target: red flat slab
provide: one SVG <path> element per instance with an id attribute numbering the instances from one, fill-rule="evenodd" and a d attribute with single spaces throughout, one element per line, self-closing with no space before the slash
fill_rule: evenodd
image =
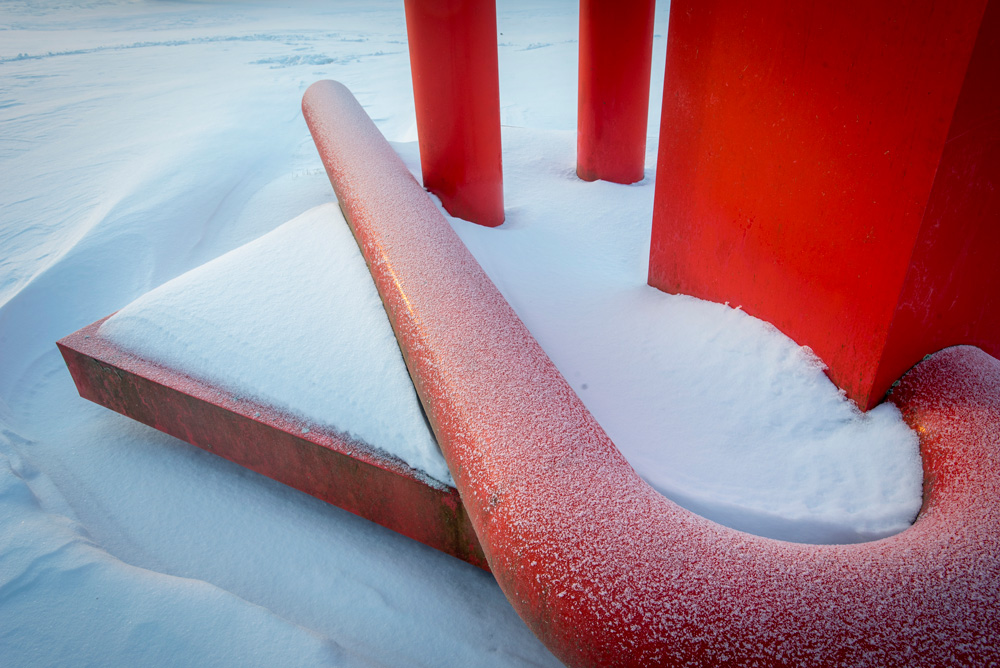
<path id="1" fill-rule="evenodd" d="M 168 368 L 144 360 L 119 349 L 97 335 L 104 318 L 58 341 L 58 346 L 82 397 L 269 477 L 487 570 L 487 563 L 457 491 L 412 468 L 387 453 L 334 430 L 312 427 L 304 431 L 302 421 L 268 406 L 252 402 Z"/>

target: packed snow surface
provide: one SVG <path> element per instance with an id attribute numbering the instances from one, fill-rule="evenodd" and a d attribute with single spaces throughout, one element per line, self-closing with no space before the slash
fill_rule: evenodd
<path id="1" fill-rule="evenodd" d="M 318 78 L 347 83 L 413 172 L 419 168 L 403 12 L 399 2 L 330 3 L 180 2 L 56 0 L 0 4 L 0 583 L 0 652 L 4 665 L 555 665 L 555 660 L 522 625 L 488 574 L 78 398 L 53 341 L 124 307 L 139 311 L 155 299 L 193 310 L 199 302 L 169 295 L 175 277 L 192 297 L 212 272 L 231 296 L 256 286 L 291 302 L 259 301 L 253 315 L 236 303 L 209 300 L 177 321 L 157 314 L 153 329 L 213 334 L 201 358 L 231 359 L 247 350 L 221 344 L 225 329 L 198 324 L 197 315 L 242 317 L 244 341 L 263 328 L 266 308 L 296 313 L 283 337 L 305 337 L 305 322 L 330 334 L 318 347 L 347 354 L 333 341 L 349 327 L 320 301 L 292 303 L 312 290 L 285 269 L 267 286 L 261 273 L 285 260 L 319 281 L 338 280 L 305 268 L 326 247 L 352 246 L 298 107 L 303 91 Z M 666 6 L 658 6 L 646 180 L 634 186 L 579 182 L 574 175 L 576 32 L 575 2 L 501 2 L 498 10 L 507 223 L 493 231 L 453 219 L 451 223 L 571 385 L 636 469 L 658 490 L 699 513 L 737 528 L 802 541 L 855 541 L 901 530 L 920 505 L 920 469 L 915 440 L 889 406 L 862 415 L 840 397 L 809 353 L 735 308 L 661 293 L 644 285 L 666 30 Z M 337 392 L 317 362 L 306 374 L 320 385 L 288 389 L 288 378 L 270 378 L 279 392 L 267 398 L 325 424 L 351 408 L 350 430 L 377 429 L 366 439 L 418 443 L 413 463 L 429 471 L 440 464 L 413 411 L 390 415 L 371 402 L 331 402 Z M 317 359 L 271 348 L 226 381 L 264 388 L 259 376 Z M 329 256 L 327 272 L 344 272 L 347 299 L 360 299 L 366 277 Z M 373 321 L 351 333 L 387 353 L 393 346 Z M 351 382 L 370 375 L 388 384 L 405 378 L 398 368 L 348 372 Z M 133 344 L 151 351 L 164 341 L 153 335 Z"/>

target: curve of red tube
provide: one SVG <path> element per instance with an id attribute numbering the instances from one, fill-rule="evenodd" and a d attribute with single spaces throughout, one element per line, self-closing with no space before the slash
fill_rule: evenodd
<path id="1" fill-rule="evenodd" d="M 339 83 L 322 80 L 305 92 L 303 111 L 329 175 L 387 309 L 409 369 L 496 578 L 516 610 L 539 637 L 566 664 L 600 666 L 984 666 L 1000 663 L 1000 362 L 973 348 L 952 348 L 921 364 L 904 379 L 891 398 L 921 436 L 926 480 L 925 504 L 914 526 L 896 536 L 865 544 L 816 546 L 765 539 L 720 526 L 678 507 L 639 478 L 571 389 L 347 89 Z"/>

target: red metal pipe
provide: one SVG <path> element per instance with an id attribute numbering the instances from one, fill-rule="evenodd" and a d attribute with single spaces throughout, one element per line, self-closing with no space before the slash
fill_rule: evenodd
<path id="1" fill-rule="evenodd" d="M 990 665 L 1000 661 L 1000 457 L 997 440 L 1000 409 L 1000 362 L 972 348 L 951 349 L 931 359 L 905 378 L 892 399 L 921 436 L 927 485 L 924 506 L 913 527 L 893 537 L 866 544 L 821 546 L 788 543 L 740 533 L 691 514 L 656 492 L 634 472 L 344 86 L 325 80 L 307 89 L 302 108 L 347 219 L 372 272 L 410 372 L 495 577 L 520 616 L 560 659 L 575 666 L 914 666 Z"/>
<path id="2" fill-rule="evenodd" d="M 655 0 L 632 0 L 625 2 L 612 0 L 581 0 L 580 7 L 577 173 L 585 181 L 604 180 L 624 184 L 640 181 L 644 175 Z"/>
<path id="3" fill-rule="evenodd" d="M 497 226 L 504 222 L 496 17 L 495 0 L 405 0 L 405 10 L 423 180 L 425 187 L 438 196 L 449 214 L 486 226 Z"/>

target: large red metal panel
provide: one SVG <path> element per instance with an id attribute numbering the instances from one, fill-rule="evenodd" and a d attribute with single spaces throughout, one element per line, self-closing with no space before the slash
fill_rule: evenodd
<path id="1" fill-rule="evenodd" d="M 637 0 L 626 2 L 611 0 L 580 0 L 577 174 L 582 180 L 592 181 L 600 179 L 618 183 L 633 183 L 643 179 L 648 112 L 655 0 Z"/>
<path id="2" fill-rule="evenodd" d="M 475 565 L 489 569 L 457 491 L 419 473 L 386 453 L 331 429 L 312 428 L 304 432 L 300 421 L 270 406 L 258 404 L 165 367 L 144 360 L 124 352 L 102 338 L 98 332 L 104 318 L 58 341 L 58 346 L 82 397 L 269 477 L 380 524 Z"/>
<path id="3" fill-rule="evenodd" d="M 486 226 L 498 226 L 504 221 L 496 17 L 495 0 L 405 0 L 405 11 L 424 187 L 439 196 L 446 210 L 453 215 Z"/>
<path id="4" fill-rule="evenodd" d="M 938 168 L 889 333 L 874 385 L 877 390 L 888 386 L 925 354 L 958 343 L 970 343 L 1000 358 L 1000 2 L 993 1 L 987 7 Z"/>
<path id="5" fill-rule="evenodd" d="M 730 304 L 769 321 L 801 344 L 809 345 L 829 367 L 829 376 L 865 409 L 877 403 L 898 375 L 925 354 L 950 343 L 974 342 L 995 354 L 1000 351 L 995 317 L 969 326 L 976 313 L 996 312 L 989 293 L 998 291 L 997 273 L 961 249 L 933 251 L 947 237 L 966 248 L 984 243 L 976 252 L 997 255 L 995 188 L 997 184 L 995 69 L 970 63 L 974 45 L 996 39 L 995 10 L 983 20 L 986 0 L 959 3 L 905 2 L 802 3 L 795 0 L 732 2 L 728 0 L 676 0 L 672 2 L 649 273 L 651 286 Z M 907 289 L 919 305 L 910 326 L 896 324 Z M 979 134 L 961 150 L 960 121 Z M 928 320 L 942 323 L 933 337 L 923 331 Z M 949 312 L 949 304 L 957 299 L 969 306 Z M 985 148 L 970 145 L 980 140 L 994 142 Z M 976 59 L 989 60 L 990 46 Z"/>

